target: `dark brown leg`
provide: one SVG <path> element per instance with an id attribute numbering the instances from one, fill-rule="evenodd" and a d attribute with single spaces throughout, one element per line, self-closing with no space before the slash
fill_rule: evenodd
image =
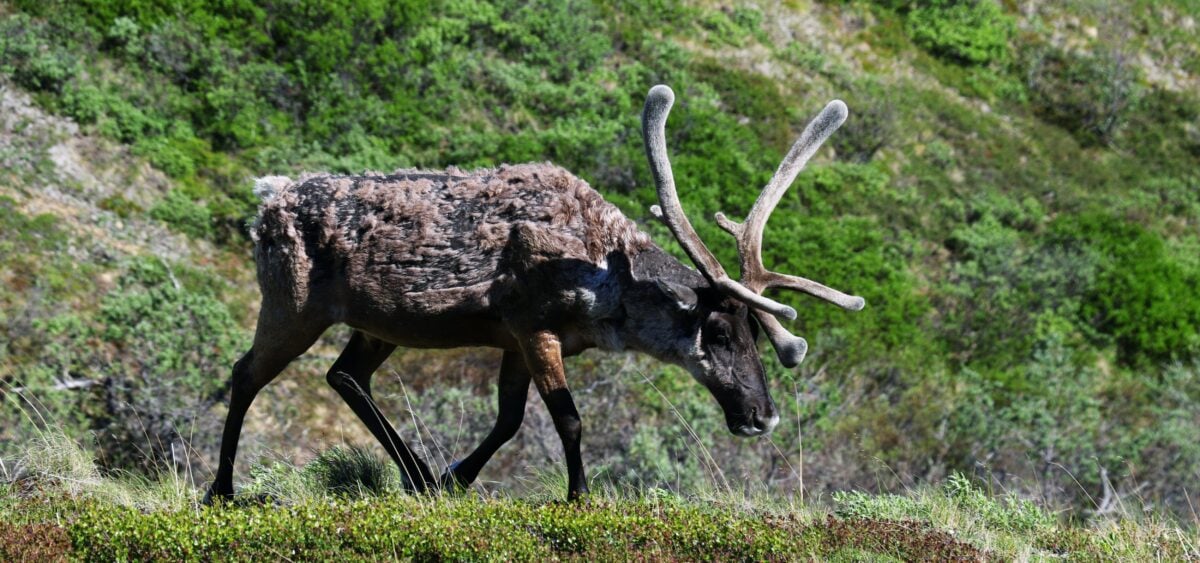
<path id="1" fill-rule="evenodd" d="M 235 365 L 232 371 L 231 394 L 229 407 L 223 431 L 216 475 L 204 497 L 203 504 L 208 505 L 218 498 L 230 499 L 234 492 L 232 481 L 235 458 L 245 415 L 258 392 L 282 372 L 289 362 L 309 348 L 326 327 L 306 326 L 303 331 L 282 331 L 277 328 L 288 325 L 283 322 L 272 322 L 260 317 L 253 347 Z"/>
<path id="2" fill-rule="evenodd" d="M 582 422 L 566 383 L 561 354 L 561 345 L 557 335 L 548 331 L 541 331 L 534 334 L 522 343 L 522 352 L 530 369 L 533 380 L 550 413 L 563 444 L 568 472 L 568 500 L 577 500 L 588 494 L 587 481 L 581 458 L 580 447 Z"/>
<path id="3" fill-rule="evenodd" d="M 327 381 L 339 394 L 382 445 L 401 470 L 406 491 L 423 492 L 436 483 L 430 469 L 401 438 L 376 405 L 371 394 L 370 384 L 372 375 L 396 346 L 368 336 L 356 330 L 352 335 L 349 343 L 327 374 Z"/>
<path id="4" fill-rule="evenodd" d="M 474 482 L 480 471 L 500 447 L 514 436 L 522 424 L 530 379 L 530 372 L 520 352 L 506 351 L 503 356 L 498 385 L 498 416 L 493 428 L 487 436 L 473 452 L 462 461 L 452 464 L 441 477 L 441 486 L 448 488 L 454 486 L 465 487 Z"/>

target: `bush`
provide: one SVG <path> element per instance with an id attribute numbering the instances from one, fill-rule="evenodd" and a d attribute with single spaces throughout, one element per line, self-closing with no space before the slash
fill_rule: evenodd
<path id="1" fill-rule="evenodd" d="M 1095 284 L 1087 292 L 1081 313 L 1084 321 L 1115 341 L 1122 360 L 1127 362 L 1188 360 L 1200 352 L 1200 298 L 1194 290 L 1200 285 L 1200 273 L 1195 266 L 1171 256 L 1163 239 L 1140 226 L 1099 214 L 1061 219 L 1055 226 L 1056 235 L 1066 244 L 1087 245 L 1099 252 L 1101 260 Z"/>
<path id="2" fill-rule="evenodd" d="M 1137 82 L 1137 72 L 1126 54 L 1112 50 L 1100 50 L 1090 54 L 1080 54 L 1047 47 L 1031 50 L 1025 61 L 1027 87 L 1034 112 L 1046 121 L 1069 130 L 1085 145 L 1110 144 L 1130 111 L 1138 102 L 1140 91 Z"/>
<path id="3" fill-rule="evenodd" d="M 24 14 L 17 14 L 3 19 L 0 28 L 0 71 L 11 76 L 15 83 L 33 91 L 60 93 L 63 87 L 79 70 L 79 63 L 73 54 L 55 42 L 48 27 Z"/>
<path id="4" fill-rule="evenodd" d="M 817 74 L 825 72 L 828 62 L 825 54 L 819 49 L 798 41 L 792 41 L 785 46 L 775 50 L 774 54 L 777 58 L 795 66 L 808 73 Z"/>
<path id="5" fill-rule="evenodd" d="M 1059 331 L 1071 336 L 1077 331 L 1076 324 L 1088 326 L 1079 320 L 1084 294 L 1092 285 L 1097 274 L 1097 258 L 1091 247 L 1075 245 L 1062 246 L 1057 240 L 1045 240 L 1028 234 L 1045 218 L 1035 201 L 1005 202 L 992 200 L 981 204 L 983 215 L 955 229 L 944 243 L 953 256 L 946 284 L 939 293 L 947 301 L 941 302 L 943 337 L 958 361 L 979 368 L 986 366 L 1001 369 L 1020 364 L 1028 359 L 1038 341 L 1049 331 Z M 1025 327 L 1015 332 L 1012 327 Z"/>
<path id="6" fill-rule="evenodd" d="M 1015 27 L 1011 17 L 1005 14 L 999 4 L 992 0 L 931 0 L 924 2 L 914 2 L 906 17 L 907 30 L 915 43 L 935 54 L 960 63 L 976 65 L 1005 62 L 1009 56 L 1009 41 Z"/>
<path id="7" fill-rule="evenodd" d="M 244 334 L 220 298 L 221 283 L 187 268 L 171 267 L 155 259 L 130 262 L 116 289 L 104 296 L 93 318 L 68 313 L 38 323 L 44 348 L 44 370 L 30 373 L 24 384 L 40 391 L 53 386 L 62 373 L 87 383 L 81 389 L 40 402 L 52 411 L 43 416 L 65 425 L 78 421 L 96 432 L 106 466 L 149 470 L 159 468 L 159 463 L 199 464 L 201 459 L 188 453 L 189 447 L 209 454 L 216 447 L 218 421 L 208 411 L 223 395 L 230 367 L 244 346 Z"/>
<path id="8" fill-rule="evenodd" d="M 391 461 L 382 459 L 363 448 L 356 446 L 336 446 L 322 452 L 304 468 L 306 474 L 323 490 L 335 495 L 353 497 L 368 495 L 379 495 L 395 489 L 396 482 L 396 467 Z"/>
<path id="9" fill-rule="evenodd" d="M 736 47 L 744 46 L 753 37 L 764 38 L 761 28 L 763 20 L 763 14 L 756 9 L 745 7 L 738 7 L 731 10 L 726 9 L 706 12 L 702 15 L 699 21 L 701 27 L 707 30 L 720 42 Z"/>
<path id="10" fill-rule="evenodd" d="M 211 236 L 213 232 L 213 216 L 207 207 L 194 201 L 179 190 L 172 190 L 158 203 L 153 206 L 149 212 L 150 217 L 160 220 L 180 232 L 196 238 L 206 238 Z"/>

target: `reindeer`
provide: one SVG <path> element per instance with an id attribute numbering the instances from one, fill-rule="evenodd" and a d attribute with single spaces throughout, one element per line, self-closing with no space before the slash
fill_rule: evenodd
<path id="1" fill-rule="evenodd" d="M 862 309 L 865 301 L 806 279 L 766 270 L 761 257 L 763 227 L 783 194 L 820 145 L 848 117 L 844 103 L 834 100 L 804 130 L 741 224 L 716 214 L 718 225 L 736 237 L 742 275 L 734 282 L 694 231 L 680 205 L 665 145 L 665 123 L 675 95 L 661 84 L 650 89 L 643 112 L 643 137 L 660 202 L 651 211 L 665 222 L 698 271 L 671 257 L 585 182 L 551 164 L 525 164 L 471 172 L 402 170 L 389 175 L 268 177 L 255 182 L 262 204 L 252 231 L 262 303 L 252 347 L 233 367 L 230 403 L 221 443 L 218 471 L 204 501 L 231 497 L 234 461 L 243 419 L 256 394 L 333 324 L 342 322 L 354 329 L 347 346 L 328 371 L 327 380 L 400 466 L 407 491 L 469 486 L 492 455 L 519 430 L 531 380 L 544 401 L 562 441 L 568 470 L 568 499 L 577 499 L 589 492 L 580 453 L 582 423 L 568 387 L 562 359 L 589 349 L 636 350 L 685 368 L 717 399 L 732 434 L 750 437 L 770 432 L 779 419 L 756 347 L 757 331 L 765 332 L 785 367 L 797 366 L 807 351 L 806 341 L 789 333 L 776 318 L 795 319 L 796 310 L 762 295 L 769 288 L 799 290 L 852 311 Z M 438 479 L 391 426 L 371 396 L 371 376 L 397 346 L 432 348 L 487 346 L 503 350 L 498 386 L 499 414 L 492 430 L 468 457 L 451 465 Z"/>

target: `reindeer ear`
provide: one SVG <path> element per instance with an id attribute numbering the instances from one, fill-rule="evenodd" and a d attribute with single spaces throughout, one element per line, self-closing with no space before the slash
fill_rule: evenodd
<path id="1" fill-rule="evenodd" d="M 666 297 L 672 300 L 681 311 L 690 312 L 696 309 L 699 300 L 697 295 L 694 290 L 684 285 L 668 281 L 660 280 L 656 280 L 656 284 Z"/>

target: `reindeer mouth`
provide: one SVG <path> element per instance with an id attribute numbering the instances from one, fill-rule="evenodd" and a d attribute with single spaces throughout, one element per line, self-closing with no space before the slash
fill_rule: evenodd
<path id="1" fill-rule="evenodd" d="M 757 416 L 757 411 L 753 411 L 750 418 L 750 422 L 742 424 L 736 427 L 730 425 L 730 431 L 734 434 L 741 437 L 753 437 L 768 434 L 775 428 L 779 421 L 779 415 L 774 415 L 764 419 Z"/>
<path id="2" fill-rule="evenodd" d="M 743 437 L 753 437 L 765 434 L 766 430 L 763 428 L 759 428 L 749 425 L 745 425 L 733 430 L 733 434 Z"/>

